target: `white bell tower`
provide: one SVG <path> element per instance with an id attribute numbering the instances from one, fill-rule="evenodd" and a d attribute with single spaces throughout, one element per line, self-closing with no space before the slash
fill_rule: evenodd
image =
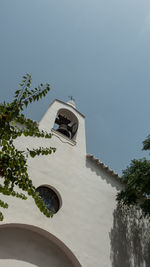
<path id="1" fill-rule="evenodd" d="M 68 149 L 72 151 L 72 156 L 78 153 L 77 157 L 85 157 L 86 155 L 86 149 L 85 128 L 85 118 L 83 114 L 82 114 L 76 109 L 74 101 L 72 99 L 66 103 L 56 99 L 50 106 L 46 113 L 40 122 L 39 125 L 40 128 L 48 132 L 51 131 L 53 135 L 54 138 L 52 139 L 56 145 L 56 147 L 58 143 L 60 148 L 61 144 L 61 142 L 64 149 L 64 155 L 66 148 L 68 151 Z M 66 144 L 65 146 L 62 144 Z"/>

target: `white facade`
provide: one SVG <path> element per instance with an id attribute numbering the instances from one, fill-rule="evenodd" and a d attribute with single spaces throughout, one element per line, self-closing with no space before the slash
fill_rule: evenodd
<path id="1" fill-rule="evenodd" d="M 116 206 L 115 200 L 117 191 L 121 189 L 121 184 L 118 176 L 111 171 L 102 163 L 90 155 L 86 155 L 85 120 L 84 116 L 74 107 L 73 103 L 65 103 L 59 100 L 55 100 L 51 105 L 39 124 L 40 128 L 48 132 L 52 131 L 53 135 L 52 139 L 33 138 L 29 138 L 24 137 L 17 140 L 16 145 L 20 148 L 32 147 L 36 148 L 40 146 L 44 147 L 49 146 L 56 147 L 56 152 L 48 156 L 40 156 L 33 159 L 29 159 L 28 163 L 30 176 L 35 186 L 45 185 L 53 189 L 56 193 L 60 201 L 60 210 L 51 218 L 47 218 L 39 211 L 34 202 L 30 197 L 25 201 L 10 197 L 9 200 L 9 209 L 4 212 L 5 217 L 0 227 L 0 266 L 33 266 L 46 267 L 50 266 L 55 267 L 112 267 L 110 255 L 111 251 L 110 233 L 113 223 L 113 212 Z M 73 121 L 77 117 L 78 125 L 78 129 L 72 140 L 57 131 L 53 130 L 55 119 L 59 110 L 65 111 L 69 114 L 74 114 Z"/>

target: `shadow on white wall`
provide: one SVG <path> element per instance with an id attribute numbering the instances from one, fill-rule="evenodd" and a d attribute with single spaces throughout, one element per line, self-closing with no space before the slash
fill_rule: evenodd
<path id="1" fill-rule="evenodd" d="M 114 218 L 113 223 L 113 227 L 110 233 L 111 251 L 111 255 L 112 267 L 150 267 L 150 219 L 148 218 L 141 217 L 141 212 L 136 210 L 137 209 L 133 207 L 129 209 L 123 208 L 118 205 L 114 212 L 113 217 Z"/>

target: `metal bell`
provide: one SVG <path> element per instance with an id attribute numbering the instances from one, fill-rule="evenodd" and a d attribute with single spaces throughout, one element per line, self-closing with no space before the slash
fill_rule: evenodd
<path id="1" fill-rule="evenodd" d="M 70 133 L 68 129 L 68 126 L 66 124 L 62 124 L 58 126 L 60 127 L 56 130 L 59 132 L 70 138 Z"/>

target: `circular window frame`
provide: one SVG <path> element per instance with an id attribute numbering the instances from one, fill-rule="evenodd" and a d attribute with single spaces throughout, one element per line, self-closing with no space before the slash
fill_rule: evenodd
<path id="1" fill-rule="evenodd" d="M 46 184 L 43 184 L 38 186 L 37 185 L 36 190 L 41 187 L 43 187 L 51 189 L 56 195 L 58 199 L 59 203 L 59 208 L 56 213 L 53 214 L 56 215 L 58 213 L 62 206 L 62 198 L 60 194 L 56 188 L 50 185 Z"/>

